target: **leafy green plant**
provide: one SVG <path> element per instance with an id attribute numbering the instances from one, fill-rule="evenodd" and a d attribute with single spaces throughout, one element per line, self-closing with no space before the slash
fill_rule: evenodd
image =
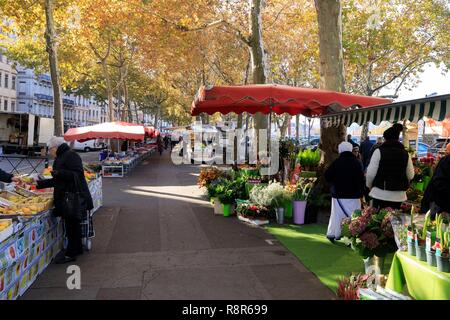
<path id="1" fill-rule="evenodd" d="M 297 160 L 303 168 L 306 167 L 317 167 L 320 161 L 320 150 L 318 149 L 314 151 L 310 149 L 306 149 L 301 151 L 297 154 Z"/>
<path id="2" fill-rule="evenodd" d="M 431 223 L 430 211 L 429 210 L 425 216 L 423 227 L 418 229 L 417 232 L 417 237 L 420 244 L 420 245 L 424 245 L 425 241 L 426 241 L 427 233 L 429 227 Z"/>

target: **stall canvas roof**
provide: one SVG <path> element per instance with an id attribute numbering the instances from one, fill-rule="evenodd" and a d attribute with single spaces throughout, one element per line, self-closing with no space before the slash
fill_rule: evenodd
<path id="1" fill-rule="evenodd" d="M 259 112 L 265 114 L 273 113 L 280 114 L 287 113 L 291 115 L 301 114 L 309 117 L 318 116 L 327 113 L 330 108 L 336 106 L 341 109 L 350 107 L 356 105 L 364 107 L 390 103 L 391 100 L 378 97 L 363 96 L 331 91 L 308 88 L 294 87 L 285 85 L 269 84 L 262 85 L 220 86 L 205 87 L 201 87 L 193 103 L 191 110 L 191 115 L 196 116 L 202 113 L 213 114 L 219 112 L 223 114 L 227 114 L 231 112 L 239 114 L 245 112 L 253 114 Z"/>
<path id="2" fill-rule="evenodd" d="M 102 138 L 107 139 L 136 140 L 139 141 L 144 140 L 145 134 L 144 126 L 135 124 L 123 122 L 107 122 L 91 126 L 72 128 L 65 133 L 64 138 L 67 141 L 75 141 L 73 140 L 83 141 Z"/>
<path id="3" fill-rule="evenodd" d="M 413 122 L 417 122 L 425 117 L 438 121 L 442 121 L 450 116 L 450 94 L 446 94 L 418 99 L 398 102 L 370 107 L 348 110 L 320 116 L 321 119 L 329 121 L 332 126 L 336 126 L 342 124 L 349 126 L 355 123 L 362 126 L 365 122 L 370 122 L 378 126 L 382 121 L 396 122 L 406 120 Z"/>

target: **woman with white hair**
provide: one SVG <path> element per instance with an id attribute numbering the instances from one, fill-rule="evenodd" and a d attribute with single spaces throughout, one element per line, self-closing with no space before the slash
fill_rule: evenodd
<path id="1" fill-rule="evenodd" d="M 82 239 L 81 220 L 86 214 L 87 210 L 93 209 L 93 202 L 84 175 L 83 165 L 80 156 L 67 145 L 62 137 L 52 137 L 47 144 L 49 154 L 54 160 L 52 173 L 52 179 L 36 181 L 39 189 L 54 187 L 54 215 L 62 217 L 64 220 L 67 240 L 67 248 L 64 256 L 56 261 L 56 263 L 65 263 L 75 261 L 77 256 L 83 253 Z M 65 197 L 66 193 L 78 193 L 82 196 L 82 204 L 79 208 L 79 214 L 68 216 L 65 210 Z"/>
<path id="2" fill-rule="evenodd" d="M 353 145 L 348 142 L 343 142 L 338 145 L 339 156 L 330 166 L 325 173 L 325 178 L 331 185 L 332 204 L 331 209 L 331 213 L 327 233 L 327 238 L 332 242 L 340 239 L 341 233 L 341 223 L 343 219 L 351 217 L 354 211 L 361 208 L 361 198 L 363 197 L 365 189 L 365 181 L 362 163 L 358 159 L 353 152 Z"/>

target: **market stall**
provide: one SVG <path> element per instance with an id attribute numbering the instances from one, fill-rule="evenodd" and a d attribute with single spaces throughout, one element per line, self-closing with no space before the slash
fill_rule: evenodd
<path id="1" fill-rule="evenodd" d="M 442 95 L 364 108 L 358 108 L 324 115 L 319 118 L 328 126 L 335 126 L 342 125 L 349 126 L 355 123 L 361 125 L 368 122 L 377 125 L 384 121 L 395 122 L 402 121 L 406 128 L 403 135 L 403 143 L 412 156 L 415 172 L 411 185 L 407 193 L 408 200 L 403 204 L 401 210 L 394 210 L 389 213 L 397 250 L 394 255 L 385 287 L 397 293 L 406 293 L 414 299 L 449 299 L 450 286 L 449 232 L 450 218 L 448 212 L 438 212 L 436 218 L 432 221 L 430 213 L 421 212 L 421 202 L 425 191 L 432 178 L 437 165 L 441 157 L 445 155 L 444 151 L 433 154 L 430 152 L 425 156 L 418 157 L 416 148 L 419 139 L 417 125 L 420 120 L 424 120 L 425 125 L 430 122 L 441 121 L 445 126 L 450 118 L 450 95 Z M 383 297 L 373 292 L 369 295 L 373 299 L 383 299 Z M 362 290 L 364 296 L 367 291 Z"/>
<path id="2" fill-rule="evenodd" d="M 110 122 L 96 125 L 69 129 L 64 136 L 66 141 L 84 141 L 92 139 L 114 139 L 127 141 L 143 141 L 147 137 L 154 138 L 160 134 L 158 130 L 152 127 L 146 127 L 137 124 L 122 122 Z M 140 163 L 154 153 L 156 147 L 152 144 L 143 144 L 142 146 L 131 148 L 125 152 L 119 152 L 112 154 L 106 151 L 102 154 L 101 164 L 103 177 L 123 177 L 128 174 Z"/>
<path id="3" fill-rule="evenodd" d="M 147 144 L 133 149 L 123 153 L 119 153 L 112 156 L 107 157 L 101 164 L 102 168 L 102 177 L 115 177 L 120 178 L 125 176 L 131 172 L 134 168 L 156 152 L 157 147 L 153 144 Z"/>
<path id="4" fill-rule="evenodd" d="M 64 234 L 61 219 L 52 217 L 51 212 L 53 205 L 52 193 L 47 190 L 40 192 L 28 190 L 16 185 L 7 185 L 5 190 L 0 192 L 0 300 L 10 300 L 15 299 L 22 295 L 27 289 L 45 269 L 55 256 L 59 253 L 63 246 L 63 240 Z"/>
<path id="5" fill-rule="evenodd" d="M 388 280 L 386 287 L 387 287 L 397 292 L 403 292 L 406 284 L 410 295 L 415 299 L 422 300 L 450 300 L 450 274 L 448 273 L 439 272 L 435 267 L 429 266 L 426 262 L 420 261 L 404 252 L 399 251 L 395 255 L 391 267 Z"/>

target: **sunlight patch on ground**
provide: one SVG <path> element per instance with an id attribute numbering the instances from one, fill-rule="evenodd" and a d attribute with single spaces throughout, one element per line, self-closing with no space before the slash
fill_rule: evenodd
<path id="1" fill-rule="evenodd" d="M 184 196 L 182 194 L 178 193 L 177 194 L 166 192 L 160 191 L 162 192 L 155 192 L 150 190 L 144 191 L 135 190 L 131 189 L 127 189 L 122 191 L 126 192 L 125 193 L 137 195 L 142 196 L 152 197 L 162 199 L 174 200 L 198 204 L 207 205 L 211 204 L 208 201 L 193 197 L 192 195 L 188 195 Z"/>

